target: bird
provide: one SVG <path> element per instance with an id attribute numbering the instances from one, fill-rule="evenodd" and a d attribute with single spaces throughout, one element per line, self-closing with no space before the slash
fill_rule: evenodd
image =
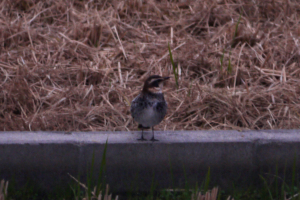
<path id="1" fill-rule="evenodd" d="M 159 141 L 154 138 L 154 126 L 160 123 L 164 118 L 167 112 L 167 107 L 168 107 L 167 103 L 164 98 L 164 94 L 162 92 L 163 83 L 171 77 L 162 77 L 158 75 L 151 75 L 145 80 L 143 88 L 141 92 L 132 100 L 131 105 L 130 111 L 132 116 L 135 121 L 139 123 L 138 128 L 142 130 L 142 135 L 138 140 L 142 141 L 146 140 L 143 135 L 144 129 L 152 128 L 152 136 L 151 141 Z"/>

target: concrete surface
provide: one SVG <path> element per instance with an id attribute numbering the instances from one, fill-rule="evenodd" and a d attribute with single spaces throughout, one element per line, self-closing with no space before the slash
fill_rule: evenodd
<path id="1" fill-rule="evenodd" d="M 140 137 L 140 132 L 74 132 L 70 133 L 58 132 L 0 132 L 0 179 L 13 180 L 21 186 L 28 181 L 36 183 L 45 191 L 51 191 L 55 186 L 66 187 L 75 182 L 68 176 L 68 172 L 75 177 L 81 177 L 82 181 L 86 181 L 87 173 L 90 169 L 94 154 L 94 162 L 95 175 L 99 172 L 101 160 L 106 140 L 108 140 L 106 159 L 106 169 L 105 178 L 114 192 L 135 191 L 149 191 L 153 183 L 157 189 L 176 187 L 183 188 L 187 182 L 190 186 L 201 185 L 210 167 L 212 185 L 219 185 L 224 188 L 231 187 L 233 183 L 237 186 L 247 186 L 259 182 L 259 174 L 267 176 L 273 176 L 277 165 L 280 174 L 286 173 L 286 178 L 291 174 L 294 161 L 299 173 L 300 151 L 300 137 L 299 130 L 271 130 L 269 131 L 247 131 L 243 132 L 233 131 L 174 131 L 156 132 L 155 135 L 159 142 L 142 142 L 135 140 Z M 144 134 L 147 139 L 151 139 L 151 131 Z"/>

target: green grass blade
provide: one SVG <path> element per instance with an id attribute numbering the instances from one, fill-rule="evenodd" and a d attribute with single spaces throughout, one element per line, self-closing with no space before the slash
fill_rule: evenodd
<path id="1" fill-rule="evenodd" d="M 273 200 L 273 197 L 270 189 L 265 178 L 263 176 L 259 175 L 260 177 L 263 181 L 265 185 L 269 195 L 270 199 L 271 200 Z"/>
<path id="2" fill-rule="evenodd" d="M 239 26 L 241 18 L 241 14 L 240 14 L 237 24 L 236 24 L 234 36 L 233 40 L 235 40 L 235 39 L 237 35 L 238 30 L 238 26 Z"/>
<path id="3" fill-rule="evenodd" d="M 231 57 L 231 50 L 229 53 L 229 59 L 227 71 L 231 74 L 232 72 Z"/>
<path id="4" fill-rule="evenodd" d="M 184 163 L 182 164 L 183 168 L 184 175 L 185 181 L 185 189 L 188 190 L 189 190 L 189 187 L 188 180 L 185 168 Z"/>
<path id="5" fill-rule="evenodd" d="M 210 166 L 208 169 L 208 172 L 207 172 L 204 184 L 204 192 L 207 192 L 209 188 L 210 180 L 210 174 L 211 176 L 210 171 Z"/>
<path id="6" fill-rule="evenodd" d="M 156 187 L 155 180 L 155 175 L 154 170 L 152 174 L 152 179 L 150 191 L 150 199 L 154 199 L 155 185 Z"/>
<path id="7" fill-rule="evenodd" d="M 102 184 L 104 180 L 103 179 L 103 173 L 105 172 L 106 166 L 106 155 L 107 151 L 108 139 L 107 139 L 105 144 L 101 162 L 100 167 L 98 178 L 97 185 L 96 195 L 99 196 L 99 194 L 101 190 L 101 186 L 103 186 Z"/>
<path id="8" fill-rule="evenodd" d="M 170 155 L 169 158 L 169 162 L 170 172 L 171 180 L 172 184 L 171 182 L 172 186 L 172 188 L 175 189 L 174 187 L 175 185 L 173 174 L 173 172 L 171 160 Z"/>
<path id="9" fill-rule="evenodd" d="M 75 200 L 76 199 L 78 199 L 80 197 L 81 193 L 80 178 L 80 172 L 77 177 L 78 182 L 74 183 L 76 184 L 73 191 L 74 191 Z"/>
<path id="10" fill-rule="evenodd" d="M 234 36 L 233 38 L 231 47 L 233 47 L 234 46 L 236 37 L 237 37 L 238 29 L 240 23 L 241 17 L 241 13 L 238 20 L 238 21 L 235 27 L 235 31 Z"/>
<path id="11" fill-rule="evenodd" d="M 279 177 L 278 170 L 278 163 L 276 163 L 276 174 L 275 187 L 276 195 L 276 199 L 279 199 L 279 194 L 278 181 Z"/>
<path id="12" fill-rule="evenodd" d="M 178 68 L 175 64 L 173 58 L 170 46 L 169 42 L 168 44 L 168 48 L 171 62 L 173 70 L 173 73 L 175 77 L 175 80 L 177 89 L 179 88 L 178 77 Z"/>
<path id="13" fill-rule="evenodd" d="M 295 193 L 296 184 L 295 186 L 296 175 L 296 163 L 297 157 L 296 159 L 296 154 L 295 152 L 294 157 L 292 169 L 292 192 L 291 190 L 293 196 Z M 294 198 L 295 197 L 291 198 L 294 199 Z"/>
<path id="14" fill-rule="evenodd" d="M 94 167 L 95 157 L 95 151 L 93 151 L 92 160 L 91 168 L 89 174 L 88 172 L 87 185 L 87 191 L 88 189 L 87 194 L 88 200 L 91 200 L 92 182 L 93 176 Z"/>

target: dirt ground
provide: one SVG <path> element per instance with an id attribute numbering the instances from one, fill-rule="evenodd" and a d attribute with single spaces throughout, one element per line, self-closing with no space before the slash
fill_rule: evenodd
<path id="1" fill-rule="evenodd" d="M 299 38 L 300 34 L 300 2 L 292 0 L 251 1 L 247 0 L 186 0 L 172 1 L 136 0 L 112 1 L 50 0 L 46 1 L 30 0 L 1 0 L 0 8 L 0 131 L 16 130 L 81 131 L 125 130 L 137 130 L 137 126 L 130 114 L 130 102 L 140 92 L 144 80 L 150 75 L 157 74 L 171 77 L 164 90 L 169 107 L 165 120 L 154 129 L 159 130 L 193 130 L 210 129 L 214 130 L 227 129 L 241 130 L 254 129 L 286 129 L 299 128 L 300 98 Z M 178 75 L 178 89 L 168 51 L 169 43 Z"/>

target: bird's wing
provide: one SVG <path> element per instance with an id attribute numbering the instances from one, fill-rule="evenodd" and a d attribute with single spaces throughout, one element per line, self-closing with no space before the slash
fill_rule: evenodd
<path id="1" fill-rule="evenodd" d="M 163 112 L 167 110 L 167 103 L 164 101 L 158 101 L 154 103 L 153 108 L 159 112 Z"/>

